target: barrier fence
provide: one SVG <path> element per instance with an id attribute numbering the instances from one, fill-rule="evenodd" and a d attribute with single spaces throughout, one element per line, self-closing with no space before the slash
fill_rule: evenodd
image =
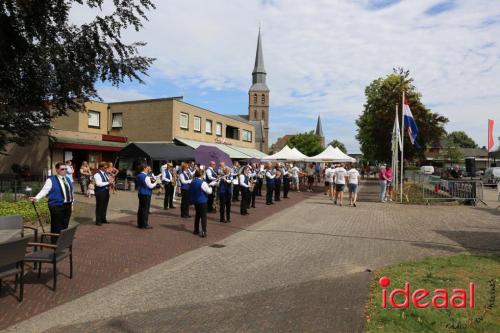
<path id="1" fill-rule="evenodd" d="M 428 203 L 431 201 L 464 201 L 475 205 L 479 202 L 483 202 L 483 184 L 481 180 L 476 180 L 472 179 L 468 180 L 448 180 L 433 176 L 422 178 L 419 184 L 422 189 L 422 199 Z"/>

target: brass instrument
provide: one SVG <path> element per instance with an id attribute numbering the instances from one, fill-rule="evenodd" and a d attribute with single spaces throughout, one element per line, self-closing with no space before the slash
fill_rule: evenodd
<path id="1" fill-rule="evenodd" d="M 255 187 L 256 181 L 252 176 L 250 179 L 249 177 L 249 191 L 252 192 L 253 192 Z"/>

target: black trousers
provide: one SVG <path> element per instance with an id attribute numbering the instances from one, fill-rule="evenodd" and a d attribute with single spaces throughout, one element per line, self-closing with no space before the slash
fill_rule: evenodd
<path id="1" fill-rule="evenodd" d="M 187 190 L 181 189 L 181 208 L 180 206 L 181 213 L 181 217 L 189 217 L 189 211 L 190 199 L 190 195 L 189 190 Z"/>
<path id="2" fill-rule="evenodd" d="M 208 231 L 207 230 L 207 204 L 195 204 L 195 214 L 194 227 L 194 231 L 195 233 L 199 233 L 200 229 L 200 221 L 201 223 L 201 230 L 204 232 Z"/>
<path id="3" fill-rule="evenodd" d="M 219 197 L 220 217 L 220 221 L 229 221 L 231 220 L 230 216 L 232 197 L 232 193 L 230 192 L 226 192 L 228 193 L 219 193 Z"/>
<path id="4" fill-rule="evenodd" d="M 274 189 L 274 200 L 276 201 L 280 201 L 280 197 L 281 193 L 280 194 L 281 188 L 281 179 L 277 179 L 275 180 Z"/>
<path id="5" fill-rule="evenodd" d="M 290 187 L 290 178 L 286 177 L 288 178 L 283 178 L 283 196 L 284 198 L 288 198 L 288 195 Z"/>
<path id="6" fill-rule="evenodd" d="M 274 184 L 271 184 L 267 183 L 266 186 L 266 204 L 271 204 L 273 201 L 273 196 Z"/>
<path id="7" fill-rule="evenodd" d="M 72 207 L 71 203 L 61 205 L 57 206 L 49 206 L 50 215 L 51 221 L 51 233 L 59 233 L 63 230 L 68 228 L 69 222 L 71 215 L 72 211 Z M 56 236 L 52 238 L 52 243 L 55 243 L 57 240 Z"/>
<path id="8" fill-rule="evenodd" d="M 233 199 L 231 200 L 235 201 L 239 201 L 240 186 L 238 185 L 233 185 Z"/>
<path id="9" fill-rule="evenodd" d="M 211 213 L 212 212 L 214 211 L 214 200 L 215 196 L 214 189 L 212 186 L 212 193 L 208 195 L 207 208 L 207 212 Z"/>
<path id="10" fill-rule="evenodd" d="M 241 196 L 240 209 L 240 213 L 243 214 L 247 214 L 248 204 L 249 193 L 248 188 L 241 186 L 240 191 L 241 189 Z"/>
<path id="11" fill-rule="evenodd" d="M 96 208 L 95 212 L 96 218 L 96 224 L 102 223 L 106 223 L 107 221 L 106 215 L 107 213 L 107 209 L 109 201 L 109 189 L 104 189 L 106 190 L 97 191 L 95 192 L 96 204 Z"/>
<path id="12" fill-rule="evenodd" d="M 262 191 L 263 179 L 261 178 L 257 178 L 254 191 L 255 191 L 257 196 L 262 196 Z"/>
<path id="13" fill-rule="evenodd" d="M 248 207 L 252 207 L 255 208 L 255 203 L 257 192 L 256 187 L 254 187 L 253 191 L 249 192 Z"/>
<path id="14" fill-rule="evenodd" d="M 142 195 L 140 194 L 138 195 L 139 199 L 139 205 L 137 215 L 137 223 L 138 227 L 143 227 L 148 226 L 149 210 L 150 210 L 151 196 L 147 195 Z"/>
<path id="15" fill-rule="evenodd" d="M 171 182 L 169 183 L 164 183 L 165 192 L 164 203 L 164 209 L 171 208 L 173 208 L 174 189 L 174 185 Z"/>

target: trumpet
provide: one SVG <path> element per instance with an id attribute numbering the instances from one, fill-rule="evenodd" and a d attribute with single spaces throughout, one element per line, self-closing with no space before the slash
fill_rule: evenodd
<path id="1" fill-rule="evenodd" d="M 252 192 L 253 192 L 255 187 L 256 181 L 252 176 L 250 179 L 249 177 L 249 191 Z"/>

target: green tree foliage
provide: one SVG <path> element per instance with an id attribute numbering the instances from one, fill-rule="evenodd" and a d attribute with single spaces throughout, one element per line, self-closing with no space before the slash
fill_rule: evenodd
<path id="1" fill-rule="evenodd" d="M 143 42 L 125 44 L 121 39 L 121 33 L 128 28 L 139 30 L 142 26 L 141 20 L 147 20 L 145 11 L 156 8 L 150 0 L 116 0 L 110 1 L 114 6 L 109 14 L 97 16 L 91 21 L 81 25 L 75 25 L 69 21 L 69 11 L 74 6 L 88 7 L 98 12 L 105 0 L 57 0 L 35 1 L 2 0 L 0 7 L 0 153 L 10 141 L 20 144 L 28 144 L 37 136 L 40 129 L 48 128 L 52 119 L 66 114 L 67 110 L 82 111 L 84 102 L 90 99 L 99 99 L 95 86 L 96 81 L 110 81 L 115 87 L 126 80 L 141 80 L 140 75 L 144 75 L 154 59 L 137 55 L 140 46 L 145 46 Z"/>
<path id="2" fill-rule="evenodd" d="M 404 137 L 405 153 L 405 159 L 409 160 L 424 157 L 425 148 L 436 144 L 446 133 L 443 126 L 448 122 L 447 118 L 431 111 L 421 102 L 421 95 L 414 86 L 409 71 L 402 69 L 394 69 L 393 73 L 385 77 L 376 79 L 365 89 L 366 101 L 362 115 L 357 120 L 358 132 L 356 137 L 360 143 L 362 153 L 368 160 L 389 161 L 391 157 L 391 142 L 392 132 L 395 116 L 395 106 L 399 107 L 398 115 L 401 124 L 401 112 L 402 92 L 404 91 L 409 101 L 410 107 L 419 129 L 417 140 L 421 147 L 420 151 L 416 150 L 411 143 L 406 133 Z"/>
<path id="3" fill-rule="evenodd" d="M 324 150 L 321 145 L 321 141 L 320 137 L 315 134 L 313 130 L 309 132 L 293 135 L 288 141 L 287 145 L 288 144 L 290 148 L 297 148 L 299 151 L 308 156 L 313 156 L 318 154 Z"/>
<path id="4" fill-rule="evenodd" d="M 462 131 L 456 131 L 449 133 L 447 136 L 448 141 L 451 142 L 458 147 L 463 148 L 476 148 L 478 147 L 477 143 L 464 132 Z"/>
<path id="5" fill-rule="evenodd" d="M 448 141 L 441 153 L 440 159 L 451 162 L 452 163 L 458 162 L 464 158 L 464 156 L 458 145 L 452 141 Z"/>
<path id="6" fill-rule="evenodd" d="M 335 147 L 340 149 L 343 153 L 347 153 L 347 150 L 344 144 L 341 142 L 335 139 L 328 144 L 335 148 Z"/>

